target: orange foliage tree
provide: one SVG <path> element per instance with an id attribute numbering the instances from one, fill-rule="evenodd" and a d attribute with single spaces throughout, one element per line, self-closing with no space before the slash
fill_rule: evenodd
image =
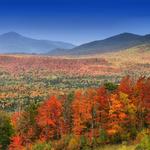
<path id="1" fill-rule="evenodd" d="M 91 107 L 89 102 L 85 100 L 87 99 L 85 97 L 82 92 L 83 91 L 79 91 L 75 93 L 75 97 L 73 103 L 72 103 L 73 119 L 73 130 L 74 134 L 79 135 L 83 134 L 84 132 L 87 128 L 86 124 L 92 117 L 90 111 L 91 111 Z"/>
<path id="2" fill-rule="evenodd" d="M 133 82 L 130 77 L 131 76 L 127 76 L 123 78 L 120 82 L 119 89 L 118 88 L 119 91 L 129 95 L 130 94 L 132 93 L 133 87 Z"/>
<path id="3" fill-rule="evenodd" d="M 12 141 L 10 145 L 9 146 L 9 150 L 25 150 L 25 148 L 21 145 L 23 144 L 22 141 L 21 137 L 19 135 L 15 135 L 17 136 L 12 137 L 11 141 Z"/>
<path id="4" fill-rule="evenodd" d="M 61 130 L 62 114 L 62 105 L 61 103 L 57 98 L 53 96 L 54 97 L 52 97 L 48 100 L 43 103 L 38 109 L 38 114 L 36 118 L 37 123 L 39 126 L 41 130 L 40 137 L 43 140 L 48 140 L 52 138 L 54 138 L 59 139 L 61 135 Z"/>

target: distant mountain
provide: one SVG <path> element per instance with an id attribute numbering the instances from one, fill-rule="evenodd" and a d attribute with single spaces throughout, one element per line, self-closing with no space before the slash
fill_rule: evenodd
<path id="1" fill-rule="evenodd" d="M 70 49 L 74 47 L 74 45 L 69 43 L 61 42 L 57 41 L 43 40 L 39 40 L 26 37 L 19 34 L 15 32 L 10 32 L 0 35 L 0 53 L 38 53 L 46 53 L 58 48 L 65 49 Z"/>
<path id="2" fill-rule="evenodd" d="M 121 33 L 123 34 L 116 35 L 109 38 L 103 40 L 99 40 L 84 44 L 81 45 L 76 47 L 69 50 L 59 49 L 61 50 L 54 50 L 49 53 L 52 55 L 67 55 L 65 54 L 74 55 L 79 55 L 94 54 L 99 53 L 112 52 L 122 50 L 136 46 L 144 44 L 146 44 L 150 43 L 150 35 L 147 35 L 143 36 L 130 33 Z"/>

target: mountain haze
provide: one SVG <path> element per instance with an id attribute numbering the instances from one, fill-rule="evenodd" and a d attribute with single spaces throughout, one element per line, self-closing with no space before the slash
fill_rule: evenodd
<path id="1" fill-rule="evenodd" d="M 0 53 L 46 53 L 54 49 L 59 48 L 70 49 L 74 47 L 74 45 L 69 43 L 61 42 L 57 41 L 43 40 L 39 40 L 26 37 L 19 34 L 15 32 L 7 32 L 9 33 L 5 33 L 1 35 L 0 36 Z"/>
<path id="2" fill-rule="evenodd" d="M 76 47 L 72 44 L 63 42 L 46 40 L 39 40 L 23 36 L 15 32 L 9 32 L 4 34 L 0 35 L 0 53 L 28 53 L 26 54 L 34 53 L 38 54 L 55 55 L 82 55 L 95 54 L 109 52 L 114 52 L 122 50 L 145 44 L 150 44 L 150 34 L 144 35 L 145 36 L 128 33 L 124 33 L 120 34 L 101 40 L 94 41 L 77 46 Z"/>
<path id="3" fill-rule="evenodd" d="M 50 52 L 50 54 L 55 55 L 61 55 L 65 54 L 74 55 L 80 55 L 93 54 L 100 53 L 111 52 L 123 50 L 129 48 L 140 45 L 145 44 L 146 44 L 150 43 L 150 35 L 145 35 L 143 36 L 130 33 L 124 33 L 117 35 L 107 38 L 103 40 L 99 40 L 91 42 L 84 44 L 81 45 L 69 50 L 59 49 Z"/>

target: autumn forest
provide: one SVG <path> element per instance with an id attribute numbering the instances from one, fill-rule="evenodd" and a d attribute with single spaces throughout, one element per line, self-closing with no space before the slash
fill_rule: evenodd
<path id="1" fill-rule="evenodd" d="M 70 150 L 85 149 L 96 149 L 97 145 L 102 147 L 107 144 L 118 144 L 124 141 L 129 142 L 133 141 L 138 143 L 142 135 L 148 136 L 149 131 L 150 117 L 150 100 L 149 102 L 150 94 L 150 79 L 142 77 L 137 80 L 138 81 L 134 81 L 128 76 L 123 78 L 118 86 L 112 86 L 114 87 L 106 85 L 98 88 L 90 88 L 86 90 L 79 90 L 72 92 L 67 95 L 59 96 L 52 96 L 41 104 L 33 103 L 27 108 L 23 111 L 19 112 L 14 112 L 11 116 L 11 129 L 8 125 L 10 135 L 12 129 L 14 133 L 12 135 L 9 146 L 9 150 L 22 150 L 27 149 L 32 150 L 41 149 L 54 149 L 59 150 L 66 149 Z M 1 111 L 1 116 L 6 116 Z M 6 146 L 5 143 L 2 148 Z M 1 140 L 2 143 L 5 142 Z"/>
<path id="2" fill-rule="evenodd" d="M 89 58 L 85 57 L 81 58 L 57 57 L 34 56 L 14 55 L 0 55 L 0 66 L 1 70 L 0 75 L 1 82 L 0 83 L 0 122 L 0 149 L 5 150 L 90 150 L 111 150 L 115 149 L 120 150 L 149 150 L 150 144 L 150 79 L 146 73 L 144 77 L 142 72 L 144 68 L 136 72 L 134 69 L 137 69 L 133 63 L 131 64 L 135 67 L 131 68 L 129 58 L 127 61 L 122 59 L 122 67 L 118 66 L 112 57 L 109 54 L 105 56 L 101 55 L 98 59 L 94 56 Z M 145 66 L 145 70 L 148 74 L 149 69 Z M 131 70 L 133 71 L 134 70 L 136 74 L 132 74 Z"/>

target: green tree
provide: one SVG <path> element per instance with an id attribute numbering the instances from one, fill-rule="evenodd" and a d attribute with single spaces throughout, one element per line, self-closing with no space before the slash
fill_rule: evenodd
<path id="1" fill-rule="evenodd" d="M 8 145 L 9 145 L 10 141 L 10 139 L 12 135 L 14 132 L 13 128 L 11 124 L 9 116 L 5 113 L 1 111 L 0 112 L 0 149 L 2 150 L 6 150 Z"/>
<path id="2" fill-rule="evenodd" d="M 39 129 L 36 122 L 36 118 L 35 120 L 37 113 L 38 115 L 37 106 L 38 108 L 38 104 L 34 103 L 31 103 L 25 110 L 22 114 L 20 118 L 17 123 L 17 129 L 16 129 L 20 136 L 21 135 L 23 138 L 24 143 L 28 143 L 32 142 L 38 138 L 39 133 Z"/>
<path id="3" fill-rule="evenodd" d="M 104 84 L 104 86 L 107 90 L 111 92 L 111 91 L 115 91 L 118 87 L 118 85 L 114 83 L 110 82 L 108 82 Z"/>

